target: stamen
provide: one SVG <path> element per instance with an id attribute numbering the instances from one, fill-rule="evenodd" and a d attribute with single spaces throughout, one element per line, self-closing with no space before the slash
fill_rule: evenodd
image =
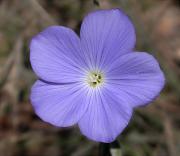
<path id="1" fill-rule="evenodd" d="M 100 85 L 100 83 L 101 85 L 103 81 L 102 76 L 103 76 L 102 73 L 98 72 L 90 72 L 88 76 L 87 77 L 87 81 L 90 86 L 94 88 Z"/>

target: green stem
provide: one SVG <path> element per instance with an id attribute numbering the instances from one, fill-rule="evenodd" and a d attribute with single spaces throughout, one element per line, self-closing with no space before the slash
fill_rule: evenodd
<path id="1" fill-rule="evenodd" d="M 100 5 L 99 1 L 97 0 L 93 0 L 94 5 L 95 5 L 99 7 Z"/>
<path id="2" fill-rule="evenodd" d="M 116 139 L 114 142 L 110 143 L 100 143 L 99 150 L 99 156 L 122 156 L 122 154 L 121 150 L 120 145 Z"/>

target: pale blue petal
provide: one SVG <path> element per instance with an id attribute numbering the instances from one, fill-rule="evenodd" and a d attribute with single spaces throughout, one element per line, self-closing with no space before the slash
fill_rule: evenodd
<path id="1" fill-rule="evenodd" d="M 81 55 L 80 44 L 80 40 L 78 37 L 71 29 L 60 26 L 51 26 L 46 29 L 33 38 L 30 45 L 30 61 L 33 69 L 39 78 L 50 82 L 62 83 L 71 82 L 75 82 L 79 81 L 79 80 L 83 74 L 82 74 L 85 67 L 85 63 Z"/>
<path id="2" fill-rule="evenodd" d="M 132 114 L 132 107 L 127 104 L 126 99 L 121 99 L 115 94 L 110 90 L 107 88 L 100 89 L 102 90 L 97 91 L 93 91 L 89 97 L 88 98 L 89 104 L 88 109 L 79 122 L 79 126 L 82 133 L 87 137 L 92 140 L 100 142 L 104 142 L 108 143 L 114 141 L 116 138 L 124 129 L 128 124 Z"/>
<path id="3" fill-rule="evenodd" d="M 106 81 L 109 88 L 116 93 L 119 97 L 120 98 L 126 99 L 127 102 L 133 106 L 140 106 L 145 105 L 149 103 L 155 99 L 157 97 L 164 86 L 165 82 L 165 79 L 163 73 L 160 68 L 158 63 L 154 57 L 153 56 L 143 52 L 135 52 L 128 54 L 124 55 L 114 62 L 112 62 L 111 66 L 107 69 L 106 74 L 107 80 Z"/>
<path id="4" fill-rule="evenodd" d="M 88 92 L 86 88 L 82 87 L 82 84 L 75 83 L 71 84 L 62 84 L 46 83 L 42 81 L 38 80 L 33 86 L 31 90 L 31 95 L 30 99 L 36 113 L 41 119 L 56 126 L 64 127 L 69 126 L 76 124 L 78 120 L 82 117 L 87 108 L 86 96 Z"/>
<path id="5" fill-rule="evenodd" d="M 101 68 L 105 65 L 110 64 L 116 58 L 124 54 L 131 52 L 135 45 L 135 31 L 133 26 L 131 22 L 127 16 L 121 11 L 118 9 L 113 9 L 111 10 L 101 10 L 93 12 L 87 15 L 83 21 L 81 28 L 80 35 L 82 45 L 82 49 L 86 58 L 87 61 L 90 68 Z"/>

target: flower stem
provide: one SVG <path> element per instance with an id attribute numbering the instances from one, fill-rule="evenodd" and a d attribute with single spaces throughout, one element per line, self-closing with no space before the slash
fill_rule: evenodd
<path id="1" fill-rule="evenodd" d="M 122 154 L 121 150 L 120 145 L 116 139 L 114 142 L 110 143 L 100 143 L 99 150 L 99 156 L 122 156 Z"/>
<path id="2" fill-rule="evenodd" d="M 100 5 L 99 1 L 97 0 L 93 0 L 94 5 L 95 5 L 99 7 Z"/>

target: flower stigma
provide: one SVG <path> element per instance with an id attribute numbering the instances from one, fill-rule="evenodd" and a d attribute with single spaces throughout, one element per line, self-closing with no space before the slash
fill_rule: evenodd
<path id="1" fill-rule="evenodd" d="M 97 88 L 98 86 L 102 85 L 103 81 L 103 74 L 100 72 L 96 71 L 94 72 L 90 72 L 87 77 L 87 81 L 89 86 L 93 88 Z"/>

